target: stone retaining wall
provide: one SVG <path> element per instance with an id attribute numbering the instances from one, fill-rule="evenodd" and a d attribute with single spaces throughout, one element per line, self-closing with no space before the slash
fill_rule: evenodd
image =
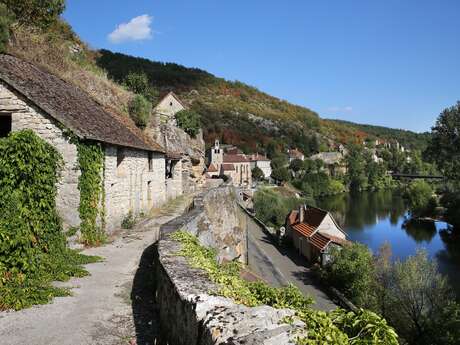
<path id="1" fill-rule="evenodd" d="M 234 194 L 233 187 L 224 186 L 212 190 L 197 197 L 194 201 L 194 207 L 186 214 L 161 227 L 161 237 L 156 246 L 156 256 L 154 264 L 155 284 L 155 293 L 159 316 L 161 344 L 176 345 L 200 345 L 223 344 L 233 345 L 242 344 L 256 344 L 275 345 L 293 344 L 294 332 L 304 324 L 287 325 L 280 322 L 283 318 L 294 314 L 293 310 L 283 309 L 276 309 L 266 306 L 252 308 L 237 304 L 227 298 L 216 296 L 219 287 L 209 280 L 204 271 L 190 267 L 185 258 L 177 255 L 181 245 L 168 237 L 170 233 L 181 228 L 193 231 L 198 229 L 196 225 L 198 220 L 209 219 L 209 212 L 216 207 L 215 203 L 222 198 L 228 200 L 228 205 L 220 205 L 221 209 L 228 207 L 227 214 L 234 222 L 240 218 L 235 214 L 242 214 L 235 200 L 234 206 L 229 203 Z M 235 253 L 238 251 L 227 251 L 225 237 L 217 236 L 210 225 L 207 229 L 201 227 L 198 238 L 206 243 L 200 243 L 220 249 L 219 254 Z M 244 230 L 240 238 L 244 241 L 246 236 Z M 226 225 L 230 224 L 227 218 Z"/>

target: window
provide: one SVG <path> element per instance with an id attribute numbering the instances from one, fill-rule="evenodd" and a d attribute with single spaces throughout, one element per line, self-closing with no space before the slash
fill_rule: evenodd
<path id="1" fill-rule="evenodd" d="M 148 167 L 150 172 L 154 171 L 153 170 L 153 154 L 154 153 L 150 152 L 148 154 Z"/>
<path id="2" fill-rule="evenodd" d="M 173 106 L 173 102 L 170 102 L 170 106 Z"/>
<path id="3" fill-rule="evenodd" d="M 5 137 L 11 132 L 12 128 L 12 118 L 11 114 L 4 114 L 0 113 L 0 137 Z"/>
<path id="4" fill-rule="evenodd" d="M 125 152 L 123 148 L 118 147 L 117 150 L 117 167 L 119 167 L 125 157 Z"/>

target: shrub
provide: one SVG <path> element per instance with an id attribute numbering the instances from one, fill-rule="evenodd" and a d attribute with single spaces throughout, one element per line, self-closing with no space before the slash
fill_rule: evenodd
<path id="1" fill-rule="evenodd" d="M 199 132 L 201 128 L 201 124 L 200 115 L 196 112 L 192 110 L 183 110 L 175 114 L 175 118 L 179 127 L 192 137 L 196 137 Z"/>
<path id="2" fill-rule="evenodd" d="M 136 220 L 134 216 L 133 215 L 132 211 L 128 211 L 130 212 L 126 215 L 122 221 L 121 226 L 124 229 L 131 229 L 134 227 Z"/>
<path id="3" fill-rule="evenodd" d="M 254 167 L 251 172 L 252 176 L 252 179 L 258 181 L 264 180 L 265 176 L 262 170 L 258 167 Z"/>
<path id="4" fill-rule="evenodd" d="M 72 276 L 82 276 L 88 273 L 80 265 L 89 262 L 94 262 L 97 258 L 84 256 L 66 247 L 66 239 L 61 227 L 61 222 L 57 212 L 55 202 L 59 172 L 62 160 L 58 152 L 50 145 L 29 130 L 12 133 L 6 138 L 0 140 L 0 221 L 0 310 L 10 308 L 19 309 L 39 303 L 45 303 L 55 296 L 62 296 L 68 294 L 68 290 L 51 287 L 50 282 L 54 280 L 65 280 Z"/>
<path id="5" fill-rule="evenodd" d="M 135 95 L 135 97 L 129 102 L 128 107 L 128 111 L 130 116 L 138 127 L 142 129 L 146 127 L 150 118 L 152 107 L 151 103 L 142 95 Z"/>
<path id="6" fill-rule="evenodd" d="M 434 215 L 433 214 L 437 204 L 432 187 L 426 182 L 422 180 L 415 180 L 410 183 L 405 192 L 404 197 L 407 201 L 410 212 L 412 217 L 417 217 Z"/>
<path id="7" fill-rule="evenodd" d="M 130 91 L 136 94 L 142 95 L 149 101 L 152 103 L 156 103 L 158 100 L 159 92 L 151 86 L 148 78 L 145 73 L 139 73 L 131 72 L 125 77 L 123 81 L 123 85 Z"/>
<path id="8" fill-rule="evenodd" d="M 58 19 L 60 14 L 65 10 L 65 0 L 1 0 L 0 2 L 6 5 L 8 9 L 15 17 L 20 24 L 31 25 L 46 28 Z"/>
<path id="9" fill-rule="evenodd" d="M 0 53 L 4 53 L 8 44 L 10 35 L 10 31 L 11 19 L 4 4 L 0 3 Z"/>

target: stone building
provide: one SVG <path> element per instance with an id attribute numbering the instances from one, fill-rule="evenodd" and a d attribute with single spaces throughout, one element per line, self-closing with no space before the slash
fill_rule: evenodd
<path id="1" fill-rule="evenodd" d="M 271 175 L 272 171 L 271 166 L 271 161 L 265 156 L 258 153 L 250 155 L 249 154 L 250 166 L 251 170 L 257 167 L 263 172 L 265 179 L 269 179 Z"/>
<path id="2" fill-rule="evenodd" d="M 287 151 L 289 159 L 289 163 L 293 161 L 294 160 L 298 159 L 303 161 L 305 158 L 304 154 L 299 150 L 295 148 L 291 149 L 290 149 Z"/>
<path id="3" fill-rule="evenodd" d="M 346 174 L 347 170 L 344 153 L 340 152 L 321 152 L 310 157 L 310 159 L 315 160 L 319 160 L 323 162 L 326 173 L 331 176 L 336 176 Z"/>
<path id="4" fill-rule="evenodd" d="M 11 131 L 30 129 L 57 149 L 64 161 L 59 184 L 56 203 L 65 228 L 72 226 L 78 227 L 80 223 L 79 210 L 80 194 L 78 183 L 81 173 L 78 162 L 77 146 L 69 137 L 69 131 L 81 141 L 98 142 L 102 145 L 104 156 L 103 184 L 105 199 L 103 204 L 107 232 L 120 226 L 122 220 L 131 210 L 135 215 L 144 212 L 148 212 L 152 207 L 161 205 L 166 200 L 165 169 L 165 152 L 163 147 L 146 137 L 134 124 L 130 119 L 102 106 L 77 87 L 27 62 L 9 55 L 0 55 L 0 135 L 5 136 Z"/>
<path id="5" fill-rule="evenodd" d="M 208 175 L 212 177 L 212 175 L 216 174 L 214 170 L 218 171 L 220 175 L 226 175 L 232 178 L 233 184 L 238 187 L 250 187 L 252 183 L 252 178 L 250 161 L 244 154 L 240 153 L 236 148 L 232 147 L 230 153 L 226 152 L 221 148 L 218 140 L 216 140 L 214 147 L 210 151 L 210 164 L 208 168 Z M 210 175 L 209 169 L 212 171 Z"/>
<path id="6" fill-rule="evenodd" d="M 330 213 L 319 208 L 302 205 L 298 210 L 294 210 L 289 213 L 286 222 L 286 235 L 300 254 L 307 258 L 311 262 L 318 262 L 323 265 L 328 263 L 330 251 L 332 247 L 340 247 L 347 243 L 346 234 L 336 222 Z"/>
<path id="7" fill-rule="evenodd" d="M 175 115 L 181 111 L 187 109 L 186 105 L 182 102 L 176 94 L 169 92 L 162 97 L 158 104 L 154 107 L 152 117 L 146 128 L 146 132 L 153 140 L 161 145 L 166 150 L 166 199 L 172 199 L 180 195 L 195 191 L 202 182 L 204 178 L 203 174 L 205 166 L 204 161 L 204 143 L 202 131 L 199 132 L 196 137 L 192 137 L 176 125 Z"/>

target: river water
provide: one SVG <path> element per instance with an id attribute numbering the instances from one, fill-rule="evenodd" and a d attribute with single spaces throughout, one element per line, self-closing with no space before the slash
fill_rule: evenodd
<path id="1" fill-rule="evenodd" d="M 402 259 L 414 254 L 419 247 L 425 249 L 432 258 L 438 260 L 439 270 L 448 276 L 451 283 L 460 298 L 460 239 L 453 240 L 453 236 L 446 223 L 442 222 L 436 222 L 403 226 L 408 219 L 407 209 L 401 196 L 398 192 L 387 190 L 376 192 L 349 193 L 325 198 L 318 202 L 319 207 L 331 212 L 336 220 L 347 233 L 348 239 L 366 244 L 375 254 L 384 242 L 390 242 L 394 259 Z"/>

